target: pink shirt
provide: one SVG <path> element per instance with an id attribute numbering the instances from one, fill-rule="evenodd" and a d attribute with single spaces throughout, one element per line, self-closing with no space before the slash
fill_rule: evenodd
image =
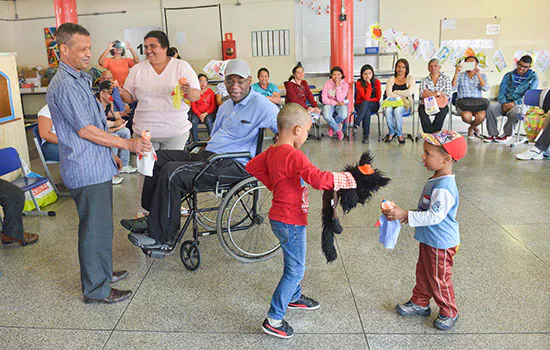
<path id="1" fill-rule="evenodd" d="M 174 109 L 172 101 L 172 92 L 178 84 L 178 78 L 185 77 L 188 81 L 191 88 L 200 90 L 200 85 L 196 74 L 187 61 L 172 58 L 159 76 L 148 60 L 137 64 L 131 69 L 124 86 L 138 102 L 133 121 L 133 131 L 139 135 L 144 130 L 150 130 L 152 137 L 173 137 L 181 135 L 190 130 L 191 124 L 188 120 L 189 105 L 182 103 L 180 109 Z"/>
<path id="2" fill-rule="evenodd" d="M 338 103 L 344 102 L 346 99 L 349 87 L 348 83 L 343 80 L 340 85 L 341 86 L 337 86 L 331 78 L 324 83 L 322 94 L 322 98 L 323 104 L 335 106 Z"/>

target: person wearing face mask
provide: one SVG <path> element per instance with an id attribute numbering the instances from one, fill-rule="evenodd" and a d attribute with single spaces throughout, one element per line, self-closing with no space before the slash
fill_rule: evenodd
<path id="1" fill-rule="evenodd" d="M 476 56 L 470 56 L 465 59 L 465 63 L 474 63 L 474 69 L 468 70 L 461 72 L 462 69 L 460 64 L 456 66 L 455 74 L 452 80 L 452 86 L 457 88 L 457 100 L 456 102 L 457 110 L 464 122 L 470 125 L 468 129 L 468 137 L 472 138 L 480 135 L 479 125 L 481 125 L 485 119 L 486 115 L 486 111 L 489 105 L 489 101 L 482 97 L 482 92 L 490 90 L 486 75 L 481 73 L 478 66 L 479 62 Z"/>
<path id="2" fill-rule="evenodd" d="M 322 116 L 329 125 L 328 134 L 330 138 L 336 133 L 338 139 L 342 140 L 344 135 L 340 123 L 344 121 L 348 116 L 347 97 L 349 86 L 347 82 L 343 80 L 345 77 L 342 68 L 337 65 L 330 70 L 330 79 L 325 82 L 322 92 Z M 335 116 L 332 115 L 336 112 Z"/>
<path id="3" fill-rule="evenodd" d="M 109 70 L 112 74 L 112 79 L 117 80 L 120 85 L 123 86 L 131 68 L 140 62 L 139 57 L 128 41 L 125 43 L 118 40 L 113 42 L 109 42 L 108 46 L 99 58 L 98 61 L 99 65 L 104 68 Z M 126 50 L 130 51 L 133 58 L 125 58 Z M 106 57 L 110 54 L 113 57 Z"/>
<path id="4" fill-rule="evenodd" d="M 357 115 L 355 119 L 355 127 L 357 130 L 363 122 L 363 144 L 368 144 L 369 142 L 370 125 L 371 115 L 376 113 L 379 109 L 380 105 L 380 100 L 382 92 L 380 80 L 376 78 L 372 65 L 366 64 L 361 67 L 360 77 L 356 83 L 356 87 L 355 108 L 357 112 Z"/>
<path id="5" fill-rule="evenodd" d="M 149 130 L 151 135 L 151 141 L 155 150 L 183 150 L 189 137 L 192 124 L 188 119 L 189 105 L 182 102 L 178 109 L 173 104 L 172 93 L 175 87 L 179 85 L 186 99 L 191 102 L 199 101 L 200 95 L 200 85 L 197 75 L 189 63 L 183 60 L 170 57 L 166 54 L 170 46 L 167 35 L 161 31 L 155 30 L 148 33 L 144 39 L 144 52 L 147 59 L 134 66 L 131 70 L 124 87 L 118 86 L 123 101 L 127 103 L 138 102 L 133 116 L 133 133 L 139 137 L 143 131 Z M 144 179 L 143 175 L 138 175 L 138 191 L 141 192 Z M 147 211 L 142 208 L 138 208 L 138 216 L 146 215 Z M 180 78 L 186 78 L 184 85 L 179 83 Z"/>
<path id="6" fill-rule="evenodd" d="M 155 163 L 152 177 L 146 177 L 142 195 L 142 204 L 145 209 L 150 210 L 149 218 L 127 219 L 121 220 L 121 225 L 132 232 L 128 239 L 139 248 L 163 249 L 172 245 L 180 229 L 181 213 L 181 199 L 192 190 L 194 179 L 203 167 L 206 160 L 214 154 L 237 152 L 248 152 L 255 157 L 259 130 L 268 128 L 277 135 L 277 119 L 278 108 L 271 102 L 251 88 L 251 75 L 248 63 L 240 59 L 229 60 L 226 67 L 224 82 L 230 98 L 219 107 L 213 127 L 210 139 L 205 149 L 195 155 L 186 151 L 161 150 L 157 153 L 158 159 Z M 200 186 L 215 187 L 218 180 L 223 183 L 235 183 L 249 176 L 244 167 L 249 159 L 241 158 L 238 159 L 225 159 L 212 165 L 209 169 L 207 175 L 200 178 Z"/>

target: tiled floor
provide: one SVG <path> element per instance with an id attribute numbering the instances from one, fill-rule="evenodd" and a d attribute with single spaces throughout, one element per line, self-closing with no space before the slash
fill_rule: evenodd
<path id="1" fill-rule="evenodd" d="M 377 195 L 371 203 L 354 211 L 342 219 L 346 231 L 337 239 L 339 258 L 327 266 L 320 250 L 320 193 L 312 191 L 306 275 L 303 284 L 305 292 L 322 302 L 321 309 L 311 312 L 289 311 L 286 318 L 296 331 L 295 338 L 282 340 L 263 335 L 260 326 L 269 306 L 269 301 L 282 269 L 281 257 L 254 264 L 241 264 L 224 253 L 215 237 L 201 239 L 203 262 L 199 271 L 189 272 L 182 266 L 177 253 L 163 260 L 153 260 L 131 245 L 118 221 L 134 215 L 137 198 L 135 175 L 126 175 L 123 184 L 115 187 L 114 266 L 130 270 L 130 277 L 118 286 L 123 289 L 132 289 L 135 293 L 131 301 L 114 305 L 86 305 L 81 301 L 76 238 L 78 222 L 74 204 L 70 198 L 62 198 L 50 208 L 57 211 L 56 218 L 24 218 L 26 229 L 40 234 L 39 243 L 26 247 L 0 247 L 0 349 L 199 349 L 259 349 L 264 348 L 325 349 L 548 349 L 550 342 L 550 243 L 550 190 L 547 185 L 550 172 L 550 161 L 519 162 L 513 157 L 515 150 L 499 145 L 486 145 L 477 140 L 469 140 L 469 154 L 455 168 L 461 196 L 458 219 L 461 225 L 462 245 L 456 258 L 453 276 L 461 317 L 454 330 L 446 333 L 435 330 L 431 324 L 437 313 L 437 306 L 432 302 L 432 317 L 407 319 L 394 314 L 394 305 L 410 297 L 418 248 L 411 228 L 404 227 L 395 250 L 386 250 L 378 243 L 377 230 L 373 226 L 379 214 L 378 203 L 382 198 L 391 199 L 405 207 L 414 207 L 429 174 L 420 163 L 422 144 L 378 144 L 372 134 L 370 146 L 327 139 L 308 142 L 303 149 L 319 167 L 334 170 L 357 161 L 362 151 L 368 148 L 377 155 L 375 164 L 392 178 L 391 184 Z M 35 159 L 32 170 L 43 172 Z"/>

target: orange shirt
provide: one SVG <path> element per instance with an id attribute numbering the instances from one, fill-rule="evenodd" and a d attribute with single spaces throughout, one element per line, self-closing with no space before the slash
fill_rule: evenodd
<path id="1" fill-rule="evenodd" d="M 116 59 L 110 58 L 106 58 L 102 68 L 108 69 L 113 75 L 113 80 L 117 80 L 120 85 L 123 86 L 126 79 L 129 73 L 129 69 L 135 65 L 133 59 L 129 58 Z"/>

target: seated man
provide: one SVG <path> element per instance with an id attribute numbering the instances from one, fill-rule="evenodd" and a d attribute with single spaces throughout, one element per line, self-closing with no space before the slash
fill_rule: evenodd
<path id="1" fill-rule="evenodd" d="M 517 63 L 517 68 L 513 71 L 509 72 L 505 74 L 499 87 L 498 102 L 492 102 L 487 111 L 486 122 L 489 136 L 485 138 L 484 143 L 497 142 L 502 143 L 506 142 L 513 133 L 513 129 L 518 120 L 516 117 L 522 113 L 522 108 L 523 98 L 527 90 L 536 89 L 538 85 L 538 78 L 536 72 L 530 69 L 532 65 L 532 58 L 525 54 Z M 498 137 L 497 117 L 505 114 L 508 119 L 504 127 L 503 134 Z"/>
<path id="2" fill-rule="evenodd" d="M 128 237 L 135 246 L 149 248 L 163 248 L 173 245 L 180 228 L 181 212 L 180 214 L 181 198 L 191 191 L 193 179 L 204 166 L 204 161 L 214 154 L 236 152 L 249 152 L 255 157 L 259 128 L 268 128 L 277 133 L 276 117 L 278 112 L 277 107 L 267 99 L 251 89 L 250 68 L 246 62 L 240 59 L 230 60 L 225 70 L 225 82 L 230 98 L 219 108 L 213 128 L 211 137 L 205 150 L 197 154 L 176 150 L 158 151 L 152 178 L 146 176 L 142 194 L 142 206 L 151 212 L 148 217 L 130 220 L 120 220 L 123 227 L 134 232 Z M 217 162 L 201 177 L 201 185 L 214 187 L 216 182 L 235 183 L 244 178 L 249 176 L 245 170 L 245 166 L 249 159 L 228 159 Z"/>
<path id="3" fill-rule="evenodd" d="M 24 246 L 35 243 L 38 239 L 38 235 L 36 234 L 24 232 L 22 219 L 25 200 L 24 192 L 15 185 L 0 178 L 0 204 L 1 205 L 4 213 L 3 224 L 1 228 L 0 238 L 2 243 L 5 244 L 17 243 Z"/>

